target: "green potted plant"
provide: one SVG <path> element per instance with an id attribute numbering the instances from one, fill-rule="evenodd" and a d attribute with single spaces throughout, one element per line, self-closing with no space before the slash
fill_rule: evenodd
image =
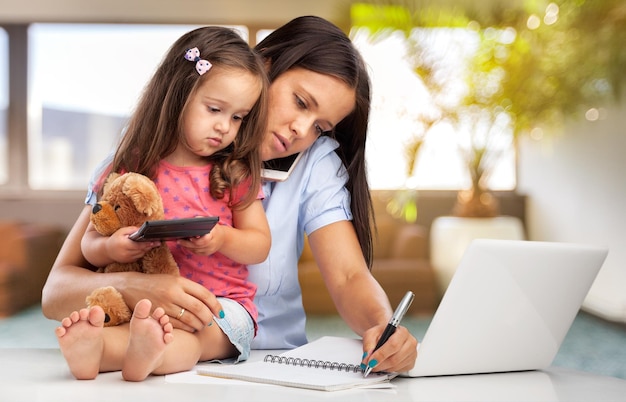
<path id="1" fill-rule="evenodd" d="M 438 66 L 428 55 L 425 48 L 412 35 L 415 29 L 442 28 L 460 28 L 472 31 L 478 38 L 478 48 L 468 60 L 465 77 L 467 91 L 457 104 L 437 103 L 440 114 L 436 120 L 445 121 L 458 127 L 475 127 L 462 150 L 471 181 L 471 187 L 458 192 L 458 201 L 452 213 L 458 216 L 494 216 L 498 214 L 497 199 L 490 193 L 487 180 L 500 151 L 490 143 L 492 137 L 508 130 L 513 141 L 523 135 L 537 139 L 559 130 L 565 118 L 579 118 L 589 112 L 621 98 L 626 67 L 626 3 L 619 0 L 592 1 L 556 0 L 552 2 L 524 1 L 513 4 L 494 3 L 487 6 L 471 3 L 453 7 L 432 3 L 393 1 L 375 1 L 355 5 L 352 9 L 353 25 L 368 27 L 373 37 L 400 30 L 404 33 L 415 72 L 422 80 L 436 103 L 439 93 L 446 90 L 438 72 Z M 410 143 L 407 147 L 407 166 L 411 172 L 431 126 L 426 125 L 426 130 L 415 138 L 420 147 Z"/>

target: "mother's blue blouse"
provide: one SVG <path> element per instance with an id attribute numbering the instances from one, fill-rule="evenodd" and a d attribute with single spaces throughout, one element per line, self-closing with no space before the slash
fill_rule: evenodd
<path id="1" fill-rule="evenodd" d="M 251 347 L 257 349 L 287 349 L 297 347 L 307 342 L 305 330 L 305 314 L 302 304 L 301 291 L 298 280 L 298 260 L 303 249 L 304 233 L 309 234 L 322 227 L 335 222 L 352 219 L 350 207 L 350 195 L 345 186 L 348 174 L 334 150 L 339 146 L 336 141 L 328 137 L 320 137 L 305 153 L 289 178 L 283 182 L 266 182 L 263 186 L 265 197 L 263 203 L 271 231 L 272 243 L 268 258 L 262 263 L 249 266 L 249 280 L 257 284 L 258 288 L 254 302 L 258 309 L 258 331 Z M 96 170 L 89 185 L 88 193 L 85 202 L 89 204 L 96 204 L 96 195 L 93 190 L 95 179 L 111 161 L 111 154 Z"/>
<path id="2" fill-rule="evenodd" d="M 326 225 L 339 221 L 352 219 L 350 207 L 350 195 L 345 187 L 347 173 L 335 151 L 338 145 L 336 141 L 328 137 L 321 137 L 307 150 L 289 178 L 283 182 L 265 182 L 263 188 L 266 197 L 263 201 L 272 236 L 272 244 L 268 258 L 263 263 L 249 266 L 250 280 L 258 285 L 255 301 L 259 311 L 258 324 L 259 329 L 251 347 L 258 349 L 276 349 L 297 347 L 307 342 L 305 331 L 305 313 L 302 306 L 301 291 L 298 280 L 298 260 L 302 252 L 305 232 L 309 234 Z"/>

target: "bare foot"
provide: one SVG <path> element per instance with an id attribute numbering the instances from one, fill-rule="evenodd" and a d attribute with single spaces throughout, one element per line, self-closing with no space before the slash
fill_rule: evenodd
<path id="1" fill-rule="evenodd" d="M 102 333 L 104 322 L 104 313 L 101 307 L 95 306 L 90 309 L 84 308 L 79 311 L 75 311 L 61 321 L 61 325 L 54 330 L 62 352 L 67 362 L 71 372 L 77 379 L 93 379 L 98 376 L 103 349 L 103 340 Z"/>
<path id="2" fill-rule="evenodd" d="M 129 342 L 123 366 L 122 373 L 123 378 L 128 381 L 142 381 L 161 364 L 162 358 L 167 345 L 173 340 L 173 327 L 163 309 L 159 307 L 150 316 L 150 310 L 152 305 L 150 301 L 146 299 L 142 299 L 136 304 L 130 323 L 130 335 Z"/>

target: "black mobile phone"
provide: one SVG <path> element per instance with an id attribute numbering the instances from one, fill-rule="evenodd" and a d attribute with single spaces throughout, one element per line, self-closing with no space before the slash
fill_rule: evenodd
<path id="1" fill-rule="evenodd" d="M 264 162 L 264 166 L 261 175 L 263 179 L 271 181 L 283 181 L 287 179 L 299 161 L 303 153 L 298 153 L 284 158 L 280 158 L 267 161 Z"/>
<path id="2" fill-rule="evenodd" d="M 166 220 L 147 221 L 134 233 L 129 236 L 131 240 L 143 242 L 157 240 L 164 241 L 189 238 L 205 235 L 211 231 L 214 226 L 218 223 L 220 217 L 198 217 L 194 218 L 190 218 Z"/>

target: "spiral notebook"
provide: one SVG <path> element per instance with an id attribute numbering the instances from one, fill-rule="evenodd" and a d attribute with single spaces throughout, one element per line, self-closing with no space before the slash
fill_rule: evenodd
<path id="1" fill-rule="evenodd" d="M 396 374 L 384 374 L 372 373 L 365 379 L 360 366 L 360 358 L 362 354 L 362 340 L 349 338 L 326 336 L 295 349 L 279 354 L 267 354 L 263 360 L 252 362 L 246 362 L 233 365 L 227 364 L 209 363 L 205 365 L 198 365 L 196 369 L 198 374 L 215 377 L 301 388 L 326 391 L 333 391 L 363 387 L 391 387 L 390 381 Z"/>

